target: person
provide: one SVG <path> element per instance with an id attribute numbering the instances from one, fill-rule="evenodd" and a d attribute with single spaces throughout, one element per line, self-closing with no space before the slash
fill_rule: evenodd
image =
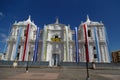
<path id="1" fill-rule="evenodd" d="M 18 65 L 16 59 L 13 63 L 13 67 L 16 68 L 17 66 Z"/>
<path id="2" fill-rule="evenodd" d="M 95 55 L 92 63 L 92 69 L 96 69 L 96 64 L 95 66 L 96 59 Z"/>

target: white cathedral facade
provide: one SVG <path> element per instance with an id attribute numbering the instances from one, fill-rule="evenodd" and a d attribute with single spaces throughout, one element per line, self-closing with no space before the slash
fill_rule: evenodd
<path id="1" fill-rule="evenodd" d="M 53 65 L 57 65 L 61 62 L 76 62 L 76 59 L 79 58 L 78 61 L 79 62 L 86 62 L 86 56 L 88 56 L 89 62 L 110 62 L 110 57 L 106 40 L 104 25 L 102 22 L 94 22 L 89 19 L 89 17 L 88 16 L 86 22 L 80 24 L 80 25 L 77 30 L 77 34 L 75 31 L 76 30 L 71 30 L 70 25 L 67 25 L 59 23 L 58 19 L 56 19 L 56 22 L 52 24 L 44 25 L 44 29 L 39 29 L 35 23 L 31 21 L 30 17 L 25 21 L 16 22 L 13 24 L 10 36 L 8 42 L 7 50 L 5 55 L 5 59 L 7 60 L 14 61 L 14 60 L 21 61 L 48 61 L 51 67 Z M 86 43 L 88 47 L 88 54 L 86 54 L 86 45 L 85 45 Z M 84 27 L 86 27 L 86 32 L 87 34 L 85 36 L 85 32 Z M 76 38 L 78 40 L 75 40 L 75 35 L 77 35 Z"/>

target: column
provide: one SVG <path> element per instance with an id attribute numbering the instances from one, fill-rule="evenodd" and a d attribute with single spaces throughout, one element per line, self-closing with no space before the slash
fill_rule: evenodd
<path id="1" fill-rule="evenodd" d="M 66 58 L 67 62 L 69 59 L 69 53 L 68 55 L 69 50 L 69 46 L 68 35 L 68 28 L 69 27 L 65 26 L 66 34 Z"/>
<path id="2" fill-rule="evenodd" d="M 21 45 L 20 52 L 19 61 L 22 61 L 22 57 L 23 49 L 23 45 Z"/>
<path id="3" fill-rule="evenodd" d="M 47 49 L 46 44 L 47 32 L 47 26 L 44 26 L 44 31 L 43 36 L 43 40 L 42 53 L 42 57 L 43 55 L 42 60 L 45 61 L 46 61 L 46 47 Z"/>
<path id="4" fill-rule="evenodd" d="M 9 51 L 13 49 L 12 48 L 11 43 L 8 43 L 7 51 L 6 54 L 6 58 L 4 59 L 9 60 L 10 60 L 11 55 L 10 57 L 11 54 L 11 51 Z"/>
<path id="5" fill-rule="evenodd" d="M 105 56 L 104 47 L 105 46 L 101 45 L 101 53 L 102 57 L 100 58 L 102 58 L 102 62 L 105 62 Z"/>
<path id="6" fill-rule="evenodd" d="M 15 50 L 16 45 L 14 44 L 13 46 L 11 58 L 10 60 L 15 60 L 13 58 Z"/>

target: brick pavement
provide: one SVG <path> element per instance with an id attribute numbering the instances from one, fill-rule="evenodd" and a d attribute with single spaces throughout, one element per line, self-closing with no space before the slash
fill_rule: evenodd
<path id="1" fill-rule="evenodd" d="M 8 77 L 8 78 L 12 80 L 13 79 L 19 80 L 18 79 L 22 80 L 26 79 L 24 80 L 54 80 L 58 78 L 59 74 L 60 73 L 40 73 L 36 72 L 38 73 L 32 72 L 29 72 L 25 73 L 21 73 L 21 74 Z"/>
<path id="2" fill-rule="evenodd" d="M 25 72 L 25 68 L 0 68 L 0 80 L 86 80 L 86 69 L 77 69 L 61 68 L 29 68 L 29 72 L 27 73 Z M 89 71 L 91 80 L 119 80 L 120 78 L 120 70 L 95 70 L 90 69 Z"/>

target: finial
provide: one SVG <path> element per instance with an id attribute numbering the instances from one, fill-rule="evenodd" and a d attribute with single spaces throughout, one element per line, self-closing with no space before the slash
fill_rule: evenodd
<path id="1" fill-rule="evenodd" d="M 43 25 L 46 26 L 46 24 Z"/>
<path id="2" fill-rule="evenodd" d="M 90 22 L 89 16 L 87 14 L 87 20 L 85 21 Z"/>
<path id="3" fill-rule="evenodd" d="M 57 16 L 55 24 L 58 24 L 59 22 L 59 20 Z"/>
<path id="4" fill-rule="evenodd" d="M 29 15 L 28 19 L 31 21 L 31 16 Z"/>
<path id="5" fill-rule="evenodd" d="M 17 21 L 15 20 L 14 24 L 17 24 Z"/>
<path id="6" fill-rule="evenodd" d="M 31 22 L 31 17 L 30 14 L 27 21 L 30 22 Z"/>
<path id="7" fill-rule="evenodd" d="M 44 24 L 44 29 L 46 26 L 46 24 Z"/>

